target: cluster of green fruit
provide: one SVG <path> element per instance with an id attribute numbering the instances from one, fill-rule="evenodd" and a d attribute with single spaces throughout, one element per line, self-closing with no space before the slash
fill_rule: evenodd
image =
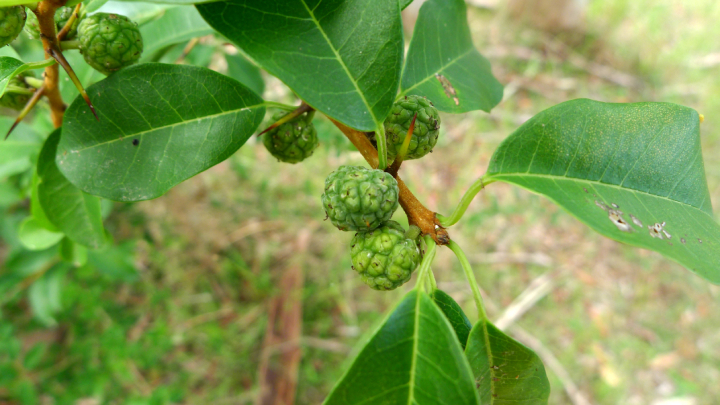
<path id="1" fill-rule="evenodd" d="M 121 15 L 105 13 L 98 13 L 87 16 L 81 11 L 75 18 L 63 40 L 76 40 L 75 45 L 83 55 L 85 61 L 96 70 L 104 74 L 108 75 L 122 68 L 136 63 L 140 58 L 143 48 L 143 41 L 137 24 L 126 17 Z M 18 37 L 23 28 L 32 39 L 41 39 L 38 19 L 32 11 L 22 6 L 11 6 L 9 7 L 0 7 L 0 47 L 7 45 Z M 29 98 L 23 91 L 14 92 L 7 92 L 0 100 L 0 105 L 21 110 Z M 60 7 L 54 15 L 57 32 L 63 29 L 73 16 L 75 10 L 70 7 Z M 27 90 L 32 89 L 21 76 L 11 84 Z"/>
<path id="2" fill-rule="evenodd" d="M 419 229 L 413 226 L 406 232 L 399 223 L 390 219 L 399 206 L 399 187 L 392 175 L 384 171 L 355 166 L 342 166 L 327 177 L 322 202 L 328 219 L 340 230 L 357 232 L 351 242 L 352 267 L 371 288 L 378 290 L 392 290 L 407 282 L 421 261 Z M 438 112 L 427 98 L 417 96 L 406 96 L 396 102 L 384 124 L 387 142 L 388 160 L 395 160 L 412 125 L 413 129 L 408 148 L 402 159 L 418 159 L 431 152 L 438 139 L 440 120 Z M 263 140 L 264 145 L 272 155 L 281 161 L 292 163 L 300 162 L 310 156 L 318 145 L 317 132 L 312 123 L 313 113 L 305 113 L 283 122 L 287 114 L 275 115 L 274 120 L 282 123 L 268 132 Z M 369 135 L 370 142 L 375 142 L 374 135 Z"/>

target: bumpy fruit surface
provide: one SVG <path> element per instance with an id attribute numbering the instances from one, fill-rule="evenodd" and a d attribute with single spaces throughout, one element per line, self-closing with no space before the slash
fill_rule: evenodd
<path id="1" fill-rule="evenodd" d="M 0 7 L 0 47 L 3 47 L 13 41 L 23 29 L 26 19 L 26 14 L 24 6 L 11 6 L 9 7 Z"/>
<path id="2" fill-rule="evenodd" d="M 140 32 L 136 23 L 121 15 L 104 13 L 98 13 L 82 19 L 78 27 L 78 39 L 80 43 L 79 48 L 86 62 L 95 69 L 107 75 L 127 66 L 134 64 L 139 60 L 143 50 L 143 42 Z"/>
<path id="3" fill-rule="evenodd" d="M 74 10 L 72 7 L 61 7 L 57 9 L 54 17 L 56 24 L 57 33 L 58 32 L 63 29 L 65 25 L 73 14 Z M 28 11 L 27 16 L 27 21 L 25 26 L 25 30 L 32 39 L 40 39 L 40 34 L 39 23 L 34 13 Z M 64 39 L 69 40 L 75 38 L 77 34 L 77 29 L 79 22 L 77 18 L 72 25 L 70 30 L 67 34 Z"/>
<path id="4" fill-rule="evenodd" d="M 398 198 L 399 190 L 397 182 L 389 173 L 379 170 L 353 166 L 342 166 L 326 178 L 325 185 L 325 191 L 322 196 L 322 203 L 328 217 L 334 225 L 341 230 L 352 231 L 371 231 L 379 227 L 391 218 L 398 206 Z"/>
<path id="5" fill-rule="evenodd" d="M 27 103 L 32 96 L 31 94 L 27 94 L 11 92 L 5 92 L 0 99 L 0 106 L 20 111 L 24 108 Z M 27 75 L 32 76 L 32 72 L 26 72 L 14 77 L 8 83 L 9 86 L 18 87 L 33 91 L 31 87 L 26 84 L 23 78 Z"/>
<path id="6" fill-rule="evenodd" d="M 418 159 L 431 152 L 437 142 L 441 120 L 438 111 L 427 98 L 414 95 L 408 95 L 395 102 L 384 124 L 387 139 L 388 159 L 393 160 L 401 147 L 416 113 L 417 117 L 407 154 L 403 159 Z"/>
<path id="7" fill-rule="evenodd" d="M 353 269 L 360 274 L 363 281 L 372 288 L 378 290 L 392 290 L 409 281 L 412 273 L 420 263 L 421 257 L 416 241 L 405 237 L 405 233 L 401 225 L 394 221 L 388 221 L 381 227 L 373 231 L 356 234 L 352 241 L 351 254 Z"/>
<path id="8" fill-rule="evenodd" d="M 294 164 L 302 161 L 312 155 L 312 154 L 319 144 L 316 130 L 312 122 L 312 116 L 306 114 L 302 114 L 294 119 L 283 124 L 277 127 L 263 135 L 263 142 L 268 151 L 276 158 L 281 161 Z M 275 122 L 288 114 L 282 113 L 273 117 Z"/>

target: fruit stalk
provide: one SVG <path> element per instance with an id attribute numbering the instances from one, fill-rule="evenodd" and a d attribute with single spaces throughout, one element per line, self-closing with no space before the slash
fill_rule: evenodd
<path id="1" fill-rule="evenodd" d="M 435 213 L 424 206 L 414 195 L 396 173 L 394 175 L 399 187 L 399 202 L 408 217 L 409 224 L 418 226 L 421 230 L 423 235 L 429 235 L 439 245 L 447 245 L 450 241 L 448 233 L 440 224 L 436 217 Z M 378 152 L 363 132 L 348 127 L 341 123 L 329 118 L 355 146 L 372 168 L 378 168 Z"/>

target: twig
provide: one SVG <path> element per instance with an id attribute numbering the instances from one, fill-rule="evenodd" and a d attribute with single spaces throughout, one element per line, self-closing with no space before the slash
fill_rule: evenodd
<path id="1" fill-rule="evenodd" d="M 533 280 L 530 284 L 505 310 L 494 322 L 495 326 L 502 330 L 507 328 L 514 323 L 526 312 L 530 309 L 541 299 L 551 292 L 555 285 L 554 281 L 556 274 L 555 272 L 548 272 Z"/>
<path id="2" fill-rule="evenodd" d="M 424 235 L 429 235 L 439 245 L 447 245 L 450 240 L 448 233 L 441 225 L 437 219 L 435 213 L 424 206 L 414 195 L 408 188 L 399 176 L 395 176 L 399 187 L 399 201 L 408 218 L 410 225 L 415 225 L 419 227 Z M 343 133 L 349 139 L 362 155 L 371 167 L 378 168 L 378 155 L 377 151 L 367 137 L 365 133 L 348 127 L 345 125 L 328 117 Z"/>

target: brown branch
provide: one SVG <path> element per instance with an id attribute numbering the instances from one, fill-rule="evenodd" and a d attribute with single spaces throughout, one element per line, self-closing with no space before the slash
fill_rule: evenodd
<path id="1" fill-rule="evenodd" d="M 418 226 L 424 235 L 430 235 L 438 245 L 445 245 L 449 243 L 450 239 L 446 230 L 440 225 L 435 213 L 424 206 L 413 194 L 395 172 L 394 176 L 398 183 L 399 189 L 399 201 L 409 220 L 409 224 Z M 329 118 L 338 127 L 360 152 L 373 169 L 378 167 L 378 155 L 377 151 L 367 137 L 365 133 L 348 127 L 341 123 Z"/>
<path id="2" fill-rule="evenodd" d="M 46 55 L 46 59 L 53 57 L 52 52 L 59 49 L 54 16 L 57 9 L 65 4 L 67 0 L 46 0 L 39 3 L 35 11 L 41 35 L 40 35 Z M 44 94 L 47 98 L 51 108 L 51 116 L 53 124 L 56 128 L 61 126 L 66 106 L 62 99 L 59 88 L 59 66 L 56 64 L 45 69 L 44 80 L 45 78 L 45 87 Z"/>

